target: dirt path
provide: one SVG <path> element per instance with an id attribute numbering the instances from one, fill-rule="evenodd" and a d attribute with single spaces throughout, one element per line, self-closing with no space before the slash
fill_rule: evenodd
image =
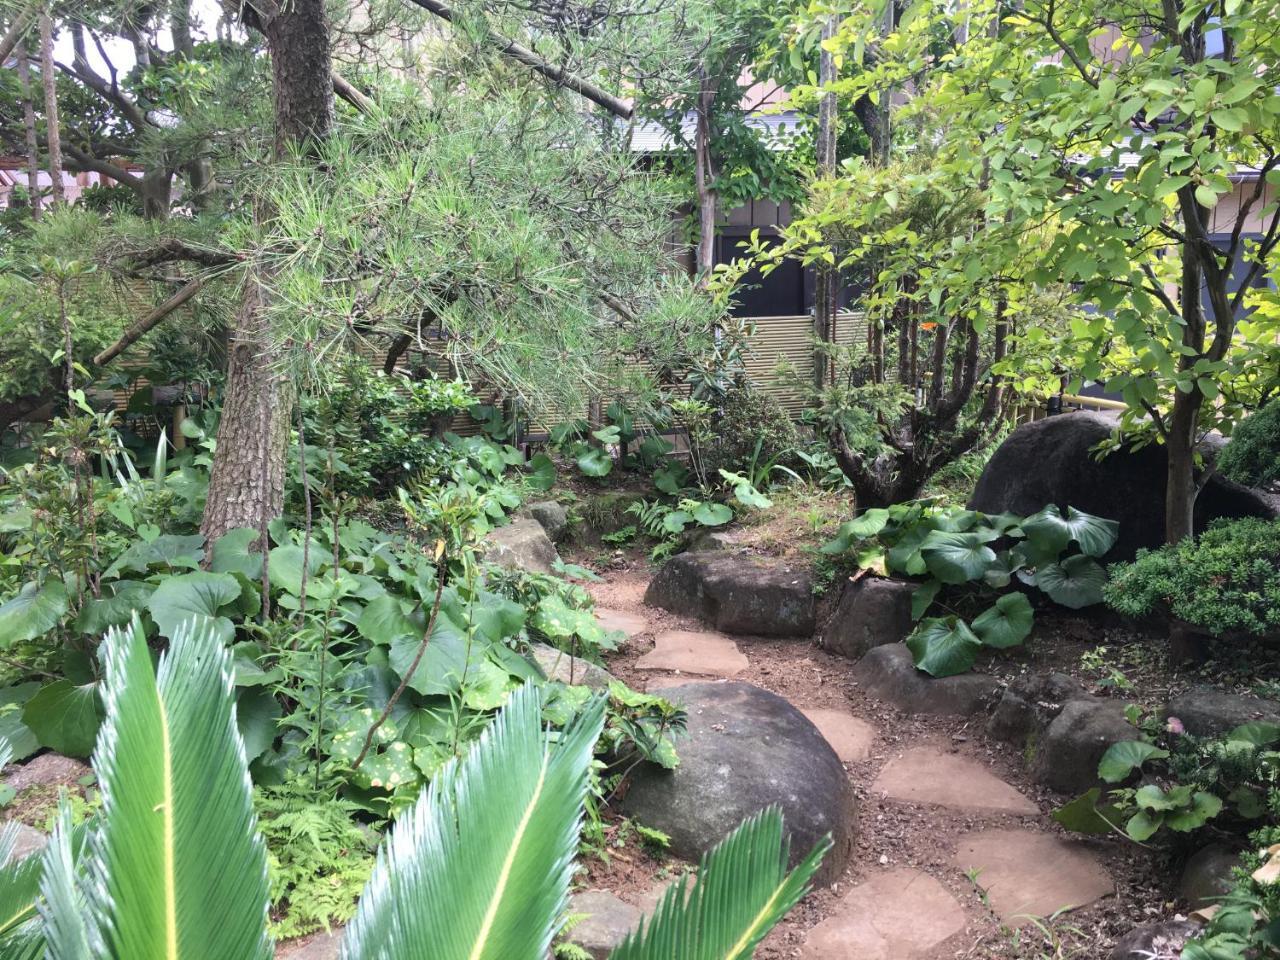
<path id="1" fill-rule="evenodd" d="M 804 952 L 804 943 L 815 925 L 858 906 L 856 897 L 841 905 L 851 889 L 870 882 L 892 886 L 895 871 L 912 870 L 932 878 L 959 906 L 951 935 L 927 949 L 896 950 L 895 960 L 958 958 L 1086 958 L 1104 960 L 1115 938 L 1157 913 L 1161 903 L 1160 877 L 1165 867 L 1140 848 L 1117 839 L 1070 841 L 1071 851 L 1080 850 L 1114 881 L 1115 893 L 1083 909 L 1035 923 L 998 920 L 998 886 L 986 897 L 957 861 L 979 833 L 995 829 L 1019 833 L 998 835 L 1046 842 L 1016 857 L 1018 869 L 1041 872 L 1049 882 L 1065 869 L 1057 844 L 1064 848 L 1066 835 L 1048 815 L 1062 799 L 1028 780 L 1016 755 L 985 738 L 979 720 L 904 716 L 861 692 L 848 660 L 830 655 L 808 640 L 779 640 L 732 636 L 747 665 L 733 679 L 752 683 L 783 697 L 802 710 L 842 711 L 873 725 L 875 733 L 867 760 L 844 763 L 859 804 L 857 849 L 843 877 L 831 888 L 812 892 L 770 936 L 757 955 L 762 960 L 803 957 L 813 960 L 877 960 L 853 951 L 848 934 L 826 937 L 845 944 L 833 950 Z M 883 783 L 875 784 L 887 766 L 925 747 L 962 766 L 978 765 L 1027 798 L 1017 813 L 964 809 L 886 796 Z M 655 648 L 654 637 L 671 630 L 707 631 L 706 626 L 642 604 L 649 571 L 641 566 L 609 573 L 605 582 L 590 586 L 600 609 L 645 617 L 649 625 L 608 661 L 611 672 L 634 687 L 653 690 L 686 680 L 707 680 L 705 676 L 644 669 L 636 662 Z M 656 862 L 628 863 L 615 869 L 592 869 L 591 883 L 634 903 L 666 873 Z M 900 892 L 890 892 L 884 905 L 882 926 L 912 926 L 910 915 L 896 916 L 890 907 L 901 902 Z M 921 910 L 934 915 L 933 901 L 922 901 Z"/>

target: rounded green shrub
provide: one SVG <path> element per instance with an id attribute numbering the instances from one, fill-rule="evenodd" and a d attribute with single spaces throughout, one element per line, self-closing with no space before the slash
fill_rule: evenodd
<path id="1" fill-rule="evenodd" d="M 1280 402 L 1273 401 L 1241 422 L 1218 458 L 1218 470 L 1227 478 L 1249 486 L 1263 487 L 1280 481 Z"/>
<path id="2" fill-rule="evenodd" d="M 1141 551 L 1133 562 L 1113 565 L 1103 597 L 1114 610 L 1131 617 L 1172 616 L 1216 636 L 1238 632 L 1260 636 L 1280 631 L 1280 522 L 1251 518 L 1213 523 L 1200 537 L 1153 550 Z"/>

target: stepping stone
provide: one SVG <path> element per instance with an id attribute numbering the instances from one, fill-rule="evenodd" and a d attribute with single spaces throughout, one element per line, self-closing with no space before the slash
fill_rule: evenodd
<path id="1" fill-rule="evenodd" d="M 847 710 L 819 708 L 801 710 L 831 745 L 842 762 L 850 763 L 866 761 L 870 756 L 877 731 L 872 725 L 850 714 Z"/>
<path id="2" fill-rule="evenodd" d="M 897 800 L 938 805 L 986 813 L 1033 815 L 1039 813 L 1038 807 L 1012 786 L 997 777 L 981 764 L 970 759 L 929 747 L 920 747 L 909 751 L 889 762 L 882 770 L 871 789 Z"/>
<path id="3" fill-rule="evenodd" d="M 640 658 L 635 664 L 638 669 L 647 670 L 677 671 L 682 673 L 730 678 L 734 677 L 748 667 L 748 659 L 729 638 L 719 634 L 688 631 L 667 631 L 655 637 L 655 649 Z"/>
<path id="4" fill-rule="evenodd" d="M 572 915 L 586 915 L 583 919 L 572 926 L 565 938 L 583 949 L 595 960 L 605 960 L 642 918 L 640 909 L 621 900 L 611 892 L 600 890 L 589 890 L 571 896 L 568 913 Z"/>
<path id="5" fill-rule="evenodd" d="M 307 937 L 287 942 L 278 947 L 275 960 L 339 960 L 342 943 L 342 928 L 336 927 L 330 931 L 320 931 Z"/>
<path id="6" fill-rule="evenodd" d="M 801 954 L 803 960 L 906 960 L 923 955 L 965 928 L 965 915 L 961 906 L 936 879 L 920 871 L 902 868 L 878 874 L 854 888 L 837 904 L 833 914 L 810 930 Z"/>
<path id="7" fill-rule="evenodd" d="M 649 628 L 649 621 L 643 616 L 613 609 L 597 607 L 595 611 L 596 619 L 606 631 L 621 631 L 628 640 L 639 634 L 647 632 Z"/>
<path id="8" fill-rule="evenodd" d="M 1036 918 L 1049 917 L 1062 910 L 1082 907 L 1115 892 L 1114 882 L 1093 854 L 1080 843 L 1038 831 L 993 829 L 970 834 L 961 839 L 953 862 L 962 870 L 976 874 L 975 882 L 984 890 L 990 907 L 1003 922 L 1017 925 Z"/>

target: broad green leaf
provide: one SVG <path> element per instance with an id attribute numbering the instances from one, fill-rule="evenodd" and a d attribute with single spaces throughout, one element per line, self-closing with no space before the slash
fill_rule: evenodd
<path id="1" fill-rule="evenodd" d="M 261 686 L 242 687 L 236 703 L 237 728 L 244 743 L 246 759 L 250 763 L 267 751 L 278 733 L 278 722 L 282 714 L 282 708 L 269 688 Z"/>
<path id="2" fill-rule="evenodd" d="M 1056 506 L 1049 506 L 1024 520 L 1021 526 L 1031 544 L 1043 556 L 1056 557 L 1074 540 L 1086 556 L 1100 557 L 1110 550 L 1117 538 L 1119 526 L 1117 522 L 1097 517 L 1068 506 L 1065 518 Z"/>
<path id="3" fill-rule="evenodd" d="M 546 956 L 566 905 L 593 747 L 603 722 L 603 701 L 595 698 L 574 723 L 554 737 L 543 726 L 537 685 L 522 686 L 463 759 L 449 761 L 438 771 L 417 803 L 399 818 L 379 852 L 376 866 L 344 939 L 344 960 L 380 960 L 392 957 L 428 957 L 434 960 L 533 960 Z"/>
<path id="4" fill-rule="evenodd" d="M 743 823 L 703 857 L 695 879 L 684 877 L 668 888 L 649 920 L 610 953 L 609 960 L 749 960 L 764 937 L 806 893 L 810 882 L 831 845 L 830 837 L 823 838 L 793 871 L 787 872 L 788 848 L 782 816 L 776 807 L 770 807 Z"/>
<path id="5" fill-rule="evenodd" d="M 1163 822 L 1164 815 L 1141 810 L 1134 814 L 1127 823 L 1125 829 L 1130 838 L 1140 843 L 1144 842 L 1152 837 L 1159 829 Z"/>
<path id="6" fill-rule="evenodd" d="M 173 637 L 184 622 L 192 621 L 200 625 L 209 624 L 224 643 L 229 643 L 234 635 L 234 626 L 229 618 L 217 615 L 220 608 L 237 600 L 241 592 L 241 583 L 233 574 L 196 572 L 165 579 L 151 596 L 148 605 L 148 610 L 163 635 Z"/>
<path id="7" fill-rule="evenodd" d="M 6 688 L 0 688 L 0 742 L 7 743 L 10 749 L 10 762 L 22 761 L 40 749 L 39 740 L 22 719 L 22 707 L 40 690 L 40 684 L 34 680 Z"/>
<path id="8" fill-rule="evenodd" d="M 985 645 L 997 648 L 1009 648 L 1021 644 L 1031 632 L 1034 620 L 1034 613 L 1025 595 L 1016 591 L 999 597 L 994 605 L 973 620 L 971 626 L 973 631 Z"/>
<path id="9" fill-rule="evenodd" d="M 1226 736 L 1226 740 L 1244 742 L 1256 747 L 1268 746 L 1280 740 L 1280 725 L 1266 722 L 1255 722 L 1239 726 L 1230 731 Z"/>
<path id="10" fill-rule="evenodd" d="M 216 541 L 212 548 L 212 559 L 209 570 L 216 573 L 239 573 L 251 581 L 261 577 L 262 559 L 261 552 L 250 552 L 249 548 L 259 537 L 258 531 L 247 528 L 239 528 L 227 532 Z"/>
<path id="11" fill-rule="evenodd" d="M 918 669 L 935 677 L 947 677 L 967 672 L 974 665 L 981 643 L 964 621 L 954 617 L 928 619 L 921 623 L 906 642 Z"/>
<path id="12" fill-rule="evenodd" d="M 360 635 L 374 644 L 388 645 L 404 637 L 420 638 L 425 627 L 425 622 L 420 615 L 415 618 L 404 612 L 404 602 L 390 594 L 385 594 L 372 600 L 364 607 L 356 621 L 356 628 Z"/>
<path id="13" fill-rule="evenodd" d="M 545 491 L 550 489 L 554 486 L 557 475 L 555 465 L 551 458 L 545 453 L 538 453 L 530 460 L 525 478 L 526 483 L 532 490 Z"/>
<path id="14" fill-rule="evenodd" d="M 661 492 L 674 496 L 685 486 L 690 472 L 681 464 L 673 462 L 657 469 L 654 473 L 654 485 Z"/>
<path id="15" fill-rule="evenodd" d="M 1036 572 L 1036 583 L 1054 602 L 1072 609 L 1078 609 L 1099 603 L 1103 600 L 1103 588 L 1107 579 L 1106 571 L 1096 560 L 1084 555 L 1073 555 L 1057 563 L 1041 566 Z"/>
<path id="16" fill-rule="evenodd" d="M 942 531 L 938 530 L 931 533 L 921 546 L 920 553 L 930 573 L 944 583 L 961 584 L 982 578 L 988 567 L 996 561 L 996 554 L 987 544 L 992 537 L 984 533 L 970 532 L 966 533 Z"/>
<path id="17" fill-rule="evenodd" d="M 76 626 L 80 633 L 92 636 L 100 636 L 113 626 L 118 626 L 128 623 L 135 613 L 146 610 L 149 599 L 156 589 L 154 584 L 142 581 L 124 580 L 103 585 L 104 595 L 100 598 L 90 598 L 83 604 L 76 621 Z"/>
<path id="18" fill-rule="evenodd" d="M 7 648 L 13 644 L 32 640 L 43 635 L 58 626 L 68 610 L 68 596 L 62 581 L 55 578 L 49 578 L 41 585 L 33 581 L 25 584 L 14 598 L 0 606 L 0 646 Z"/>
<path id="19" fill-rule="evenodd" d="M 1194 794 L 1190 806 L 1179 810 L 1169 812 L 1165 816 L 1165 825 L 1176 832 L 1188 832 L 1198 829 L 1221 812 L 1223 801 L 1216 795 L 1201 791 Z"/>
<path id="20" fill-rule="evenodd" d="M 1110 746 L 1099 762 L 1098 775 L 1106 783 L 1119 783 L 1127 779 L 1149 759 L 1168 759 L 1169 753 L 1143 741 L 1121 741 Z"/>
<path id="21" fill-rule="evenodd" d="M 99 699 L 98 684 L 77 685 L 63 678 L 46 685 L 25 704 L 22 714 L 23 723 L 35 734 L 41 745 L 70 756 L 87 757 L 92 753 L 103 717 Z"/>
<path id="22" fill-rule="evenodd" d="M 767 509 L 773 505 L 773 501 L 761 493 L 751 483 L 743 483 L 735 486 L 733 496 L 736 501 L 746 507 L 754 509 Z"/>
<path id="23" fill-rule="evenodd" d="M 729 522 L 733 519 L 733 512 L 727 505 L 713 502 L 703 501 L 694 506 L 691 512 L 692 520 L 703 526 L 719 526 Z"/>
<path id="24" fill-rule="evenodd" d="M 196 569 L 203 558 L 204 537 L 198 534 L 186 536 L 164 534 L 149 541 L 141 540 L 134 543 L 113 562 L 106 572 L 106 576 L 113 577 L 124 571 L 146 573 L 152 566 L 161 566 L 171 569 Z"/>
<path id="25" fill-rule="evenodd" d="M 1118 828 L 1122 811 L 1117 805 L 1101 803 L 1101 788 L 1096 787 L 1054 811 L 1052 815 L 1053 819 L 1070 831 L 1089 834 L 1107 834 Z"/>
<path id="26" fill-rule="evenodd" d="M 912 593 L 911 604 L 911 615 L 913 620 L 920 620 L 929 610 L 941 589 L 941 583 L 936 580 L 929 580 L 922 584 Z"/>
<path id="27" fill-rule="evenodd" d="M 687 511 L 681 510 L 673 510 L 663 515 L 662 524 L 663 529 L 672 534 L 680 534 L 690 522 L 694 519 Z"/>
<path id="28" fill-rule="evenodd" d="M 576 464 L 578 468 L 584 475 L 597 478 L 606 476 L 612 471 L 613 461 L 606 450 L 600 447 L 584 445 L 585 449 L 576 457 Z"/>
<path id="29" fill-rule="evenodd" d="M 91 922 L 107 946 L 106 956 L 139 960 L 269 960 L 273 951 L 266 929 L 268 890 L 265 848 L 255 826 L 244 744 L 235 725 L 231 657 L 209 624 L 179 628 L 154 672 L 142 629 L 136 621 L 130 629 L 111 631 L 104 646 L 106 723 L 94 764 L 103 798 L 88 873 L 96 881 L 87 885 Z"/>
<path id="30" fill-rule="evenodd" d="M 296 597 L 301 596 L 304 561 L 304 547 L 294 544 L 285 544 L 272 549 L 268 556 L 268 574 L 272 586 L 282 589 Z M 306 552 L 306 562 L 308 585 L 308 595 L 311 595 L 317 575 L 326 558 L 326 553 L 317 544 L 313 543 Z"/>

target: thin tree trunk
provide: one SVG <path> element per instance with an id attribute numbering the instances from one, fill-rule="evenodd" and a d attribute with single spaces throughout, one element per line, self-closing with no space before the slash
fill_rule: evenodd
<path id="1" fill-rule="evenodd" d="M 1199 488 L 1195 481 L 1195 466 L 1194 459 L 1197 427 L 1203 396 L 1197 388 L 1188 393 L 1176 390 L 1166 438 L 1167 456 L 1167 472 L 1165 510 L 1165 540 L 1172 545 L 1194 534 L 1194 510 Z"/>
<path id="2" fill-rule="evenodd" d="M 816 148 L 817 174 L 819 178 L 833 177 L 836 169 L 838 128 L 836 95 L 830 88 L 837 78 L 834 54 L 823 45 L 820 55 L 819 82 L 824 92 L 819 103 L 818 121 L 819 125 Z M 823 346 L 831 341 L 835 327 L 839 289 L 839 276 L 837 267 L 820 261 L 815 278 L 815 304 L 814 311 L 816 344 L 813 358 L 815 387 L 820 390 L 826 381 L 827 353 Z M 822 38 L 826 42 L 834 37 L 838 26 L 838 17 L 831 14 L 823 25 Z"/>
<path id="3" fill-rule="evenodd" d="M 48 153 L 48 171 L 52 180 L 52 203 L 56 205 L 64 202 L 63 171 L 60 142 L 60 122 L 58 109 L 56 83 L 56 71 L 53 54 L 53 30 L 52 19 L 47 12 L 40 15 L 41 63 L 41 72 L 44 89 L 47 149 Z"/>
<path id="4" fill-rule="evenodd" d="M 195 145 L 196 156 L 185 165 L 192 206 L 197 210 L 207 209 L 211 199 L 214 182 L 212 162 L 209 156 L 212 146 L 208 139 L 202 139 Z M 170 30 L 175 53 L 187 60 L 193 58 L 195 42 L 191 30 L 190 0 L 174 0 L 170 15 Z M 166 201 L 166 215 L 168 206 Z"/>
<path id="5" fill-rule="evenodd" d="M 698 206 L 699 224 L 699 239 L 697 249 L 696 271 L 699 283 L 705 285 L 709 280 L 715 265 L 715 247 L 718 200 L 717 192 L 713 185 L 715 173 L 711 153 L 711 112 L 715 95 L 714 78 L 709 76 L 705 68 L 701 68 L 699 75 L 699 90 L 695 112 L 695 182 Z"/>
<path id="6" fill-rule="evenodd" d="M 35 110 L 33 101 L 29 66 L 25 47 L 19 43 L 16 49 L 16 71 L 19 84 L 24 120 L 27 180 L 32 219 L 38 221 L 41 211 L 41 202 L 39 182 L 39 149 Z"/>
<path id="7" fill-rule="evenodd" d="M 243 299 L 232 328 L 224 401 L 202 530 L 210 541 L 235 528 L 262 530 L 282 512 L 289 434 L 295 395 L 286 371 L 282 371 L 271 348 L 269 321 L 270 276 L 260 270 L 251 270 L 245 281 Z M 333 92 L 328 23 L 323 0 L 294 0 L 286 7 L 263 14 L 248 7 L 268 42 L 272 64 L 275 117 L 275 154 L 282 158 L 292 145 L 313 142 L 327 136 L 333 120 Z"/>

